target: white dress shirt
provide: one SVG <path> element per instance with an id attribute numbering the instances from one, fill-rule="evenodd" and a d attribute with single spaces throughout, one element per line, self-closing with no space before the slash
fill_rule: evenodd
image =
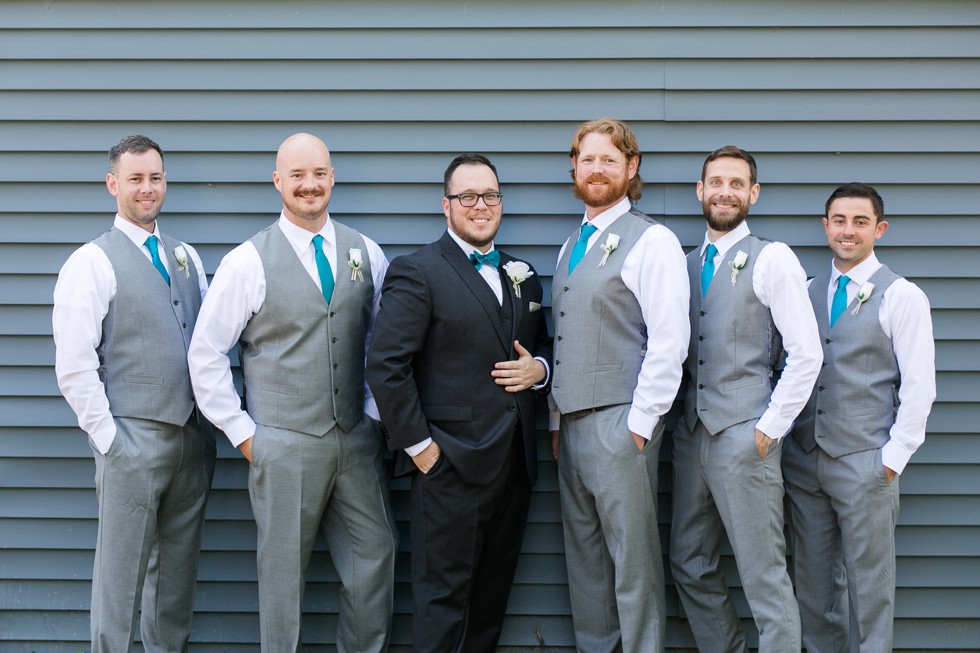
<path id="1" fill-rule="evenodd" d="M 649 440 L 660 417 L 669 410 L 677 394 L 681 379 L 683 363 L 687 356 L 690 334 L 689 309 L 690 291 L 685 256 L 676 235 L 664 226 L 657 224 L 649 227 L 625 256 L 621 274 L 622 281 L 637 299 L 647 330 L 646 354 L 642 363 L 628 417 L 628 426 L 631 431 Z M 588 240 L 587 251 L 603 238 L 603 232 L 617 219 L 632 208 L 629 200 L 625 198 L 590 221 L 584 216 L 582 224 L 589 222 L 598 229 Z M 558 428 L 558 412 L 552 401 L 551 430 Z M 565 242 L 559 253 L 559 262 L 569 241 Z"/>
<path id="2" fill-rule="evenodd" d="M 503 299 L 503 290 L 501 278 L 497 268 L 487 265 L 483 265 L 478 272 L 486 282 L 497 298 L 498 304 L 502 305 Z M 446 233 L 459 245 L 467 259 L 474 252 L 478 251 L 475 247 L 463 240 L 449 228 Z M 432 442 L 431 437 L 405 449 L 406 454 L 413 457 L 425 450 Z M 543 357 L 534 357 L 541 362 L 545 370 L 545 377 L 540 383 L 531 387 L 536 390 L 546 386 L 551 372 L 548 363 Z M 492 242 L 489 249 L 481 254 L 487 254 L 496 248 Z"/>
<path id="3" fill-rule="evenodd" d="M 115 273 L 108 257 L 100 247 L 92 243 L 87 243 L 74 252 L 62 267 L 55 287 L 52 323 L 56 350 L 55 369 L 59 388 L 78 418 L 79 425 L 89 436 L 99 453 L 106 453 L 114 440 L 116 429 L 104 388 L 97 371 L 100 365 L 96 349 L 102 342 L 102 324 L 117 290 Z M 148 259 L 153 260 L 144 244 L 150 232 L 116 214 L 113 225 L 134 243 Z M 201 296 L 205 296 L 207 283 L 202 262 L 196 250 L 186 243 L 182 244 L 197 269 Z M 154 224 L 153 234 L 158 238 L 158 253 L 169 274 L 165 245 L 160 238 L 158 225 Z"/>
<path id="4" fill-rule="evenodd" d="M 757 298 L 770 312 L 774 323 L 781 336 L 787 356 L 784 370 L 772 393 L 769 405 L 755 427 L 771 438 L 780 439 L 787 433 L 795 419 L 808 401 L 823 361 L 823 353 L 813 309 L 808 295 L 806 274 L 792 250 L 785 243 L 771 242 L 762 248 L 754 265 L 752 283 Z M 715 275 L 721 270 L 721 262 L 726 253 L 739 241 L 751 233 L 746 221 L 714 242 L 718 252 L 715 257 Z M 708 243 L 707 233 L 700 249 L 702 263 Z"/>
<path id="5" fill-rule="evenodd" d="M 892 342 L 892 348 L 900 371 L 899 406 L 895 422 L 890 430 L 890 438 L 882 448 L 882 463 L 900 475 L 913 454 L 924 441 L 927 418 L 936 395 L 935 370 L 935 348 L 929 302 L 923 291 L 904 278 L 899 278 L 886 289 L 879 305 L 879 321 L 885 334 Z M 847 286 L 848 305 L 852 302 L 863 284 L 869 281 L 882 265 L 872 251 L 869 257 L 846 273 L 850 280 Z M 820 317 L 829 320 L 829 311 L 840 273 L 832 262 L 828 296 L 828 315 Z"/>
<path id="6" fill-rule="evenodd" d="M 255 434 L 255 422 L 241 407 L 241 401 L 234 387 L 228 353 L 237 343 L 250 318 L 261 309 L 265 299 L 266 278 L 259 253 L 250 241 L 246 241 L 224 256 L 213 278 L 211 287 L 201 309 L 188 355 L 189 368 L 198 406 L 209 420 L 226 434 L 233 446 L 237 447 Z M 313 233 L 297 226 L 281 215 L 277 223 L 311 279 L 322 291 L 314 256 Z M 371 268 L 374 291 L 374 301 L 365 346 L 366 350 L 380 302 L 381 291 L 388 263 L 380 247 L 373 241 L 362 234 Z M 329 217 L 319 233 L 323 238 L 323 249 L 336 279 L 340 266 L 337 255 L 334 223 Z M 379 417 L 373 396 L 365 383 L 365 412 L 375 420 Z M 345 260 L 343 270 L 348 270 Z"/>

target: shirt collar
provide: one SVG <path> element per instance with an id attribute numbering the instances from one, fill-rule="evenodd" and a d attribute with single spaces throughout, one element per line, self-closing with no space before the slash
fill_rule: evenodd
<path id="1" fill-rule="evenodd" d="M 846 274 L 850 280 L 860 285 L 867 283 L 871 277 L 880 269 L 881 265 L 876 256 L 873 250 L 866 259 L 847 272 Z M 831 286 L 836 286 L 838 279 L 843 273 L 838 270 L 832 260 L 831 269 L 830 282 Z"/>
<path id="2" fill-rule="evenodd" d="M 590 224 L 594 226 L 598 229 L 597 234 L 602 232 L 612 224 L 613 222 L 631 209 L 631 204 L 627 196 L 608 209 L 599 214 L 590 220 L 585 215 L 581 224 Z"/>
<path id="3" fill-rule="evenodd" d="M 279 227 L 296 251 L 300 252 L 311 246 L 312 239 L 315 234 L 293 223 L 281 213 L 279 221 Z M 318 232 L 323 238 L 326 243 L 333 244 L 335 239 L 335 230 L 334 225 L 328 214 L 327 219 L 324 225 Z"/>
<path id="4" fill-rule="evenodd" d="M 731 247 L 751 233 L 748 225 L 747 219 L 713 243 L 718 251 L 719 255 L 724 256 Z M 709 243 L 707 231 L 700 250 L 700 254 L 703 258 L 706 247 Z"/>
<path id="5" fill-rule="evenodd" d="M 447 232 L 450 236 L 459 246 L 462 250 L 465 257 L 469 258 L 471 253 L 478 251 L 477 248 L 463 240 L 456 234 L 452 230 L 447 228 Z M 495 250 L 494 243 L 491 242 L 490 248 L 485 253 L 481 252 L 481 254 L 485 254 Z"/>
<path id="6" fill-rule="evenodd" d="M 135 244 L 139 247 L 143 247 L 146 240 L 151 234 L 139 226 L 122 217 L 117 213 L 115 217 L 113 226 L 120 231 Z M 157 238 L 158 242 L 162 243 L 157 221 L 155 221 L 153 233 Z"/>

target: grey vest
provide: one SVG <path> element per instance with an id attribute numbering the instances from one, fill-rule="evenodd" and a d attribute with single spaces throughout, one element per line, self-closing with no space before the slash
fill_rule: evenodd
<path id="1" fill-rule="evenodd" d="M 552 395 L 562 414 L 606 406 L 630 403 L 646 351 L 647 331 L 637 299 L 622 281 L 621 273 L 624 260 L 639 238 L 655 221 L 635 209 L 617 218 L 600 236 L 601 240 L 591 247 L 576 268 L 572 276 L 568 276 L 568 261 L 580 231 L 574 232 L 568 241 L 552 281 L 552 297 L 555 334 Z M 602 267 L 598 265 L 604 253 L 600 246 L 611 233 L 620 235 L 620 243 Z"/>
<path id="2" fill-rule="evenodd" d="M 809 401 L 797 420 L 791 434 L 808 453 L 818 446 L 833 458 L 881 447 L 888 439 L 897 414 L 900 373 L 890 340 L 881 327 L 879 316 L 880 303 L 886 289 L 900 277 L 884 265 L 868 280 L 876 286 L 856 315 L 850 314 L 858 299 L 853 300 L 833 327 L 829 327 L 827 299 L 830 272 L 817 277 L 810 283 L 809 294 L 816 314 L 824 355 L 824 363 Z"/>
<path id="3" fill-rule="evenodd" d="M 691 335 L 688 357 L 685 363 L 690 379 L 685 404 L 685 413 L 688 425 L 692 430 L 698 418 L 711 435 L 733 425 L 760 417 L 767 408 L 776 379 L 775 370 L 782 356 L 781 338 L 773 322 L 769 309 L 760 302 L 753 289 L 754 265 L 760 252 L 770 242 L 750 234 L 731 247 L 720 262 L 706 296 L 702 299 L 700 288 L 701 259 L 699 250 L 695 249 L 687 256 L 691 293 L 690 309 Z M 731 284 L 731 262 L 740 250 L 746 252 L 748 257 L 745 265 L 738 274 L 735 286 Z"/>
<path id="4" fill-rule="evenodd" d="M 257 423 L 321 437 L 337 424 L 346 432 L 352 429 L 363 416 L 365 347 L 366 332 L 371 318 L 374 294 L 372 271 L 363 239 L 356 231 L 334 222 L 337 241 L 337 264 L 335 288 L 329 306 L 305 269 L 278 225 L 274 223 L 251 239 L 262 261 L 266 280 L 266 293 L 263 305 L 251 318 L 240 336 L 241 355 L 248 413 Z M 362 281 L 352 281 L 347 255 L 350 248 L 359 248 L 363 254 Z"/>
<path id="5" fill-rule="evenodd" d="M 98 372 L 105 389 L 112 415 L 118 417 L 132 417 L 179 425 L 186 423 L 193 409 L 194 401 L 187 363 L 187 351 L 201 304 L 199 281 L 193 260 L 188 257 L 186 275 L 173 255 L 180 242 L 161 234 L 168 259 L 171 281 L 169 288 L 161 275 L 139 248 L 121 231 L 111 228 L 93 241 L 109 258 L 116 280 L 116 291 L 102 325 L 102 340 L 97 349 L 100 365 Z"/>

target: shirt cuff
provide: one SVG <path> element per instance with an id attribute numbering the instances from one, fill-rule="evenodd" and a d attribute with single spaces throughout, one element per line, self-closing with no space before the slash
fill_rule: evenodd
<path id="1" fill-rule="evenodd" d="M 116 436 L 117 430 L 114 421 L 110 420 L 108 425 L 102 429 L 93 433 L 89 434 L 89 436 L 99 453 L 105 455 L 108 451 Z"/>
<path id="2" fill-rule="evenodd" d="M 413 457 L 419 454 L 427 448 L 433 441 L 431 437 L 430 437 L 415 445 L 408 447 L 404 450 L 409 456 Z"/>
<path id="3" fill-rule="evenodd" d="M 660 416 L 653 417 L 634 407 L 631 407 L 628 416 L 628 428 L 633 432 L 647 440 L 650 440 L 654 429 L 659 421 Z"/>
<path id="4" fill-rule="evenodd" d="M 881 459 L 882 457 L 882 464 L 900 475 L 904 470 L 911 457 L 913 452 L 909 451 L 894 439 L 890 439 L 882 448 Z"/>
<path id="5" fill-rule="evenodd" d="M 243 412 L 240 417 L 236 418 L 227 428 L 222 429 L 233 446 L 237 448 L 245 441 L 254 436 L 256 428 L 255 423 L 249 415 Z"/>
<path id="6" fill-rule="evenodd" d="M 779 416 L 773 410 L 767 410 L 761 417 L 756 424 L 755 428 L 774 440 L 780 440 L 786 435 L 792 423 L 787 421 Z"/>
<path id="7" fill-rule="evenodd" d="M 544 367 L 545 371 L 545 376 L 543 380 L 537 384 L 533 385 L 530 389 L 537 390 L 541 390 L 547 386 L 550 378 L 550 369 L 546 359 L 537 355 L 534 359 L 541 362 Z"/>

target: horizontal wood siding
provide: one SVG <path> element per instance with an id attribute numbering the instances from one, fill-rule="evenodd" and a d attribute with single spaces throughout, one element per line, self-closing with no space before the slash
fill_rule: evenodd
<path id="1" fill-rule="evenodd" d="M 145 133 L 162 144 L 170 188 L 162 219 L 168 232 L 197 246 L 209 275 L 228 250 L 276 218 L 281 200 L 270 182 L 276 147 L 290 133 L 310 130 L 331 146 L 337 179 L 330 214 L 376 239 L 392 258 L 437 238 L 445 227 L 440 207 L 442 169 L 460 151 L 484 151 L 499 168 L 507 211 L 497 243 L 535 264 L 548 289 L 558 247 L 580 219 L 581 204 L 571 196 L 567 152 L 577 122 L 605 114 L 630 121 L 644 151 L 642 209 L 667 223 L 689 250 L 699 243 L 705 229 L 693 188 L 706 152 L 735 142 L 757 155 L 763 191 L 750 219 L 754 232 L 791 244 L 812 276 L 826 268 L 829 256 L 819 218 L 828 192 L 845 180 L 875 183 L 884 197 L 891 227 L 877 249 L 882 260 L 920 285 L 931 299 L 936 332 L 939 394 L 925 443 L 902 478 L 895 647 L 902 653 L 975 650 L 980 639 L 980 251 L 980 5 L 974 2 L 741 2 L 697 0 L 682 3 L 488 2 L 219 2 L 4 2 L 0 17 L 0 653 L 75 652 L 88 647 L 88 607 L 97 510 L 90 448 L 54 382 L 50 299 L 58 270 L 71 251 L 108 228 L 115 205 L 104 186 L 106 149 L 128 133 Z M 255 539 L 243 459 L 222 439 L 205 534 L 192 648 L 197 653 L 257 650 Z M 542 437 L 530 522 L 501 646 L 504 651 L 573 651 L 555 467 Z M 304 627 L 309 650 L 334 650 L 338 583 L 321 540 L 311 566 Z M 411 636 L 406 482 L 391 483 L 402 536 L 397 576 L 394 651 L 408 651 Z M 673 587 L 668 588 L 668 646 L 675 652 L 694 648 Z M 666 541 L 670 521 L 670 465 L 661 462 L 661 532 Z M 724 566 L 747 626 L 752 629 L 730 550 Z"/>

